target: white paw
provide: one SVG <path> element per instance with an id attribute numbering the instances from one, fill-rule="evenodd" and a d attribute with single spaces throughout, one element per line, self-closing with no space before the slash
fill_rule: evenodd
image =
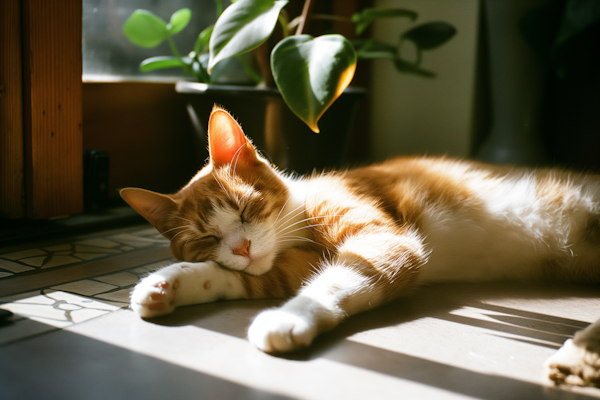
<path id="1" fill-rule="evenodd" d="M 600 386 L 600 354 L 588 350 L 574 343 L 570 338 L 561 348 L 546 361 L 546 369 L 549 378 L 557 384 L 563 384 L 583 386 Z"/>
<path id="2" fill-rule="evenodd" d="M 143 318 L 149 318 L 156 317 L 172 313 L 175 308 L 175 304 L 176 293 L 179 286 L 179 281 L 174 278 L 167 279 L 157 274 L 153 274 L 144 278 L 136 285 L 131 294 L 131 301 L 130 306 L 133 311 Z"/>
<path id="3" fill-rule="evenodd" d="M 282 309 L 266 310 L 259 314 L 255 319 L 249 328 L 248 335 L 249 341 L 262 351 L 270 353 L 275 352 L 285 352 L 300 349 L 309 346 L 317 334 L 318 330 L 316 324 L 305 316 L 299 315 Z"/>

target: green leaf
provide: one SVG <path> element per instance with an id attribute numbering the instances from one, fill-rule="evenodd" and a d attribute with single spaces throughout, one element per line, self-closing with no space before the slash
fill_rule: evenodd
<path id="1" fill-rule="evenodd" d="M 188 57 L 159 56 L 155 56 L 144 60 L 140 65 L 140 71 L 145 72 L 152 71 L 152 70 L 169 68 L 178 67 L 184 67 L 192 63 L 192 59 Z"/>
<path id="2" fill-rule="evenodd" d="M 123 25 L 123 32 L 132 43 L 141 47 L 149 48 L 156 47 L 168 37 L 167 25 L 166 22 L 149 11 L 140 9 L 133 11 L 133 13 Z"/>
<path id="3" fill-rule="evenodd" d="M 315 38 L 308 35 L 299 35 L 283 39 L 274 49 L 271 55 L 271 66 L 276 84 L 283 98 L 291 110 L 315 132 L 320 132 L 317 123 L 323 114 L 351 82 L 356 66 L 356 54 L 351 43 L 341 35 L 325 35 Z"/>
<path id="4" fill-rule="evenodd" d="M 396 47 L 383 42 L 378 41 L 374 39 L 358 39 L 351 42 L 356 50 L 358 58 L 363 58 L 367 59 L 378 58 L 395 59 L 397 56 L 397 49 Z"/>
<path id="5" fill-rule="evenodd" d="M 210 39 L 214 26 L 215 25 L 211 25 L 206 28 L 200 32 L 194 46 L 194 52 L 197 54 L 201 53 L 203 50 L 208 49 Z"/>
<path id="6" fill-rule="evenodd" d="M 401 39 L 407 39 L 413 41 L 416 45 L 416 46 L 422 50 L 430 50 L 440 46 L 452 38 L 457 32 L 453 26 L 444 22 L 432 22 L 428 23 L 422 24 L 413 28 L 401 35 Z"/>
<path id="7" fill-rule="evenodd" d="M 386 18 L 406 17 L 413 21 L 417 19 L 418 14 L 411 10 L 394 8 L 394 9 L 367 8 L 352 16 L 352 21 L 357 24 L 356 29 L 356 34 L 358 35 L 362 34 L 375 19 Z"/>
<path id="8" fill-rule="evenodd" d="M 193 61 L 192 66 L 192 70 L 194 74 L 199 82 L 208 83 L 213 83 L 213 76 L 208 75 L 206 68 L 208 61 L 208 54 L 204 53 L 199 56 Z"/>
<path id="9" fill-rule="evenodd" d="M 257 47 L 265 41 L 271 34 L 277 22 L 280 11 L 287 4 L 288 0 L 239 0 L 227 7 L 216 22 L 209 44 L 210 52 L 210 58 L 208 67 L 209 73 L 220 60 L 240 55 Z"/>
<path id="10" fill-rule="evenodd" d="M 191 18 L 192 14 L 190 8 L 184 8 L 175 12 L 171 15 L 169 24 L 167 25 L 167 29 L 170 34 L 173 35 L 177 34 L 187 26 Z"/>

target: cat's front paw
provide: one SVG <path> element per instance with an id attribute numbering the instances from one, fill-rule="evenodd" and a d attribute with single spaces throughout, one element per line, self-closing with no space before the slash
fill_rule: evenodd
<path id="1" fill-rule="evenodd" d="M 261 350 L 268 353 L 285 352 L 296 350 L 309 346 L 318 332 L 317 327 L 310 319 L 305 316 L 290 312 L 283 309 L 275 309 L 262 312 L 255 319 L 249 328 L 248 335 L 249 341 Z"/>
<path id="2" fill-rule="evenodd" d="M 546 370 L 549 378 L 556 384 L 563 384 L 583 386 L 600 386 L 600 354 L 589 350 L 577 344 L 569 338 L 565 343 L 558 351 L 547 360 L 546 365 Z"/>
<path id="3" fill-rule="evenodd" d="M 151 318 L 169 314 L 173 312 L 175 308 L 175 304 L 176 293 L 179 286 L 179 281 L 173 278 L 167 279 L 159 275 L 153 274 L 143 279 L 137 284 L 132 292 L 130 306 L 133 311 L 143 318 Z"/>

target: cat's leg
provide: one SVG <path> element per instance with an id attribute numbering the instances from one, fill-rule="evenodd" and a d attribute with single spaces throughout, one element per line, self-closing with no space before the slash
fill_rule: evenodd
<path id="1" fill-rule="evenodd" d="M 256 317 L 249 329 L 248 336 L 250 341 L 260 349 L 266 352 L 278 352 L 291 351 L 308 346 L 319 333 L 332 329 L 348 316 L 380 305 L 406 292 L 414 286 L 419 266 L 425 262 L 427 254 L 420 238 L 413 234 L 397 235 L 383 232 L 381 233 L 357 234 L 347 239 L 339 248 L 338 254 L 332 261 L 321 264 L 322 269 L 299 291 L 298 295 L 279 308 L 264 311 Z"/>
<path id="2" fill-rule="evenodd" d="M 550 379 L 557 384 L 566 384 L 584 386 L 600 386 L 600 319 L 583 330 L 576 333 L 573 339 L 568 339 L 562 347 L 546 361 L 546 370 Z"/>
<path id="3" fill-rule="evenodd" d="M 179 306 L 211 302 L 221 299 L 232 299 L 247 298 L 247 293 L 239 273 L 223 269 L 216 263 L 212 261 L 197 263 L 182 262 L 173 264 L 157 271 L 142 279 L 135 287 L 131 295 L 131 309 L 143 318 L 150 318 L 165 315 L 173 312 L 175 308 Z"/>

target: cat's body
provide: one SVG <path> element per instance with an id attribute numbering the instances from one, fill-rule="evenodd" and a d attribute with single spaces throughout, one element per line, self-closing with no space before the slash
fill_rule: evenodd
<path id="1" fill-rule="evenodd" d="M 419 284 L 444 281 L 533 280 L 547 279 L 600 283 L 600 177 L 549 170 L 521 170 L 440 158 L 402 158 L 363 168 L 293 179 L 278 172 L 256 153 L 235 121 L 223 110 L 215 109 L 209 123 L 210 162 L 178 194 L 167 196 L 137 189 L 125 189 L 121 195 L 171 241 L 173 256 L 184 261 L 157 271 L 141 281 L 132 293 L 132 308 L 144 318 L 171 313 L 176 306 L 208 302 L 220 299 L 292 297 L 283 307 L 259 314 L 249 329 L 249 340 L 265 352 L 290 351 L 310 344 L 316 335 L 332 328 L 348 316 L 380 305 L 409 292 Z M 552 379 L 587 384 L 599 384 L 598 348 L 598 322 L 573 341 L 549 364 Z M 591 366 L 580 360 L 567 368 L 561 360 L 583 350 L 581 358 L 593 359 Z"/>

